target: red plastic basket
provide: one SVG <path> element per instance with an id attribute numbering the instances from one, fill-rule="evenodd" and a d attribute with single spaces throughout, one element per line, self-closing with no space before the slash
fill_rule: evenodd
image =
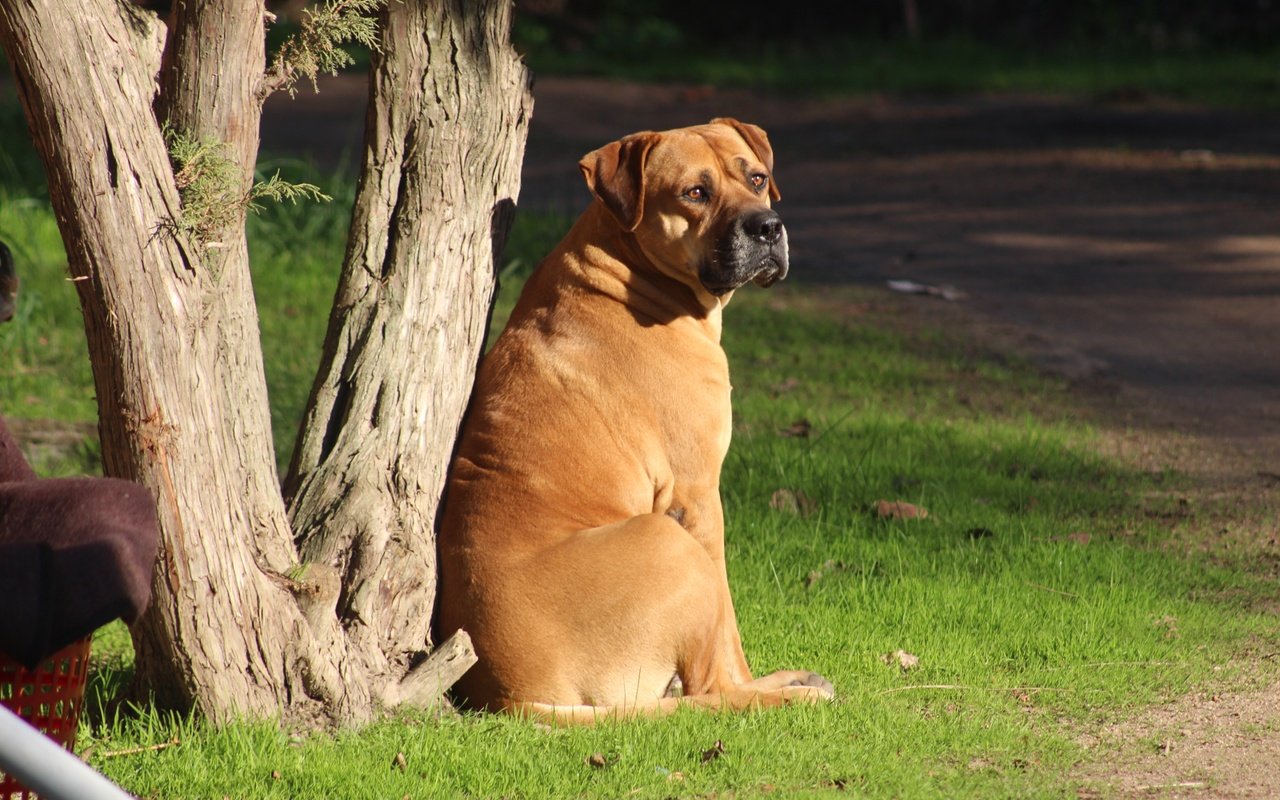
<path id="1" fill-rule="evenodd" d="M 91 637 L 86 637 L 58 651 L 33 670 L 29 670 L 0 653 L 0 703 L 69 750 L 73 749 L 83 702 Z M 30 800 L 37 797 L 32 791 L 0 771 L 0 800 Z"/>

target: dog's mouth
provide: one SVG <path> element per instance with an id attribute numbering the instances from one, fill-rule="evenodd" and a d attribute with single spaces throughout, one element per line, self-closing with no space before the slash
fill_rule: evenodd
<path id="1" fill-rule="evenodd" d="M 789 251 L 786 230 L 782 229 L 780 235 L 774 241 L 762 242 L 756 237 L 745 235 L 740 226 L 734 226 L 723 238 L 720 245 L 698 269 L 698 278 L 703 287 L 714 296 L 722 296 L 739 288 L 750 281 L 763 288 L 767 288 L 786 278 L 789 268 Z"/>
<path id="2" fill-rule="evenodd" d="M 759 270 L 750 280 L 762 288 L 768 288 L 785 278 L 788 270 L 786 262 L 781 263 L 774 259 L 766 259 Z"/>

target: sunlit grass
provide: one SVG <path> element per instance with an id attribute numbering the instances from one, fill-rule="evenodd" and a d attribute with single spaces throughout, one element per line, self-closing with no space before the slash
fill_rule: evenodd
<path id="1" fill-rule="evenodd" d="M 682 713 L 670 719 L 552 731 L 505 717 L 404 714 L 355 732 L 292 732 L 273 720 L 216 727 L 150 709 L 114 708 L 109 699 L 129 678 L 133 653 L 119 623 L 100 631 L 81 748 L 92 764 L 143 798 L 214 798 L 679 796 L 854 793 L 878 797 L 1075 797 L 1070 768 L 1082 757 L 1075 731 L 1164 699 L 1238 683 L 1240 656 L 1253 647 L 1277 647 L 1274 619 L 1252 609 L 1276 588 L 1247 568 L 1224 568 L 1209 558 L 1162 546 L 1171 532 L 1143 512 L 1140 499 L 1178 479 L 1145 473 L 1098 455 L 1095 431 L 1081 421 L 1063 387 L 1015 364 L 994 361 L 935 332 L 893 333 L 876 315 L 849 311 L 867 306 L 864 290 L 830 288 L 819 296 L 786 286 L 766 292 L 748 286 L 729 307 L 724 338 L 734 378 L 734 438 L 723 476 L 730 575 L 748 656 L 756 670 L 809 667 L 833 679 L 840 696 L 835 704 L 738 715 Z M 0 232 L 19 256 L 24 285 L 18 321 L 0 328 L 0 411 L 13 417 L 90 421 L 96 414 L 75 293 L 44 195 L 14 168 L 0 186 Z M 285 459 L 314 371 L 339 267 L 352 188 L 329 180 L 333 204 L 276 207 L 251 223 L 251 245 L 277 445 Z M 509 309 L 524 273 L 563 232 L 569 219 L 521 214 L 512 236 L 497 320 Z M 930 512 L 923 520 L 885 520 L 873 511 L 881 499 L 909 502 Z M 810 498 L 798 511 L 772 507 L 779 488 Z M 892 654 L 900 650 L 919 659 L 905 670 Z"/>
<path id="2" fill-rule="evenodd" d="M 757 671 L 804 666 L 832 678 L 840 695 L 833 705 L 737 715 L 682 713 L 673 718 L 550 731 L 520 720 L 489 716 L 402 715 L 359 731 L 304 735 L 267 722 L 220 728 L 144 711 L 103 725 L 87 737 L 91 762 L 134 792 L 150 797 L 643 797 L 825 793 L 844 789 L 875 797 L 1072 797 L 1077 789 L 1068 775 L 1083 753 L 1074 738 L 1081 727 L 1194 691 L 1239 683 L 1237 656 L 1260 641 L 1276 641 L 1273 620 L 1249 606 L 1274 591 L 1263 578 L 1162 549 L 1167 532 L 1141 513 L 1139 499 L 1166 481 L 1103 458 L 1091 448 L 1095 432 L 1075 420 L 1062 387 L 1026 369 L 986 361 L 932 335 L 889 335 L 870 317 L 839 318 L 840 303 L 814 302 L 803 292 L 746 290 L 730 306 L 725 336 L 735 381 L 735 438 L 724 472 L 729 568 L 747 653 Z M 872 510 L 879 499 L 906 500 L 930 512 L 923 520 L 885 520 Z M 805 514 L 772 508 L 771 497 L 782 488 L 804 492 L 814 504 Z M 107 753 L 176 741 L 171 747 L 116 757 Z M 801 417 L 811 424 L 807 436 L 781 436 Z M 970 396 L 981 396 L 1001 412 L 975 412 Z M 904 670 L 893 654 L 901 650 L 919 659 Z M 107 658 L 120 658 L 119 640 L 102 644 Z"/>

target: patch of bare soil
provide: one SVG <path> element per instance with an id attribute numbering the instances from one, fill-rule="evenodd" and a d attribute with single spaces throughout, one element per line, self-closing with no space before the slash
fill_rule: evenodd
<path id="1" fill-rule="evenodd" d="M 1081 746 L 1107 754 L 1083 768 L 1081 776 L 1086 785 L 1079 797 L 1159 798 L 1269 800 L 1280 797 L 1280 684 L 1249 691 L 1218 695 L 1189 697 L 1141 713 L 1135 717 L 1080 736 Z"/>

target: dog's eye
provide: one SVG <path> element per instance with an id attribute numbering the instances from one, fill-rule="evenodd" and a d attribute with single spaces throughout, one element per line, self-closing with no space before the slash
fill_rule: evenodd
<path id="1" fill-rule="evenodd" d="M 767 183 L 767 176 L 763 174 L 757 173 L 749 176 L 749 182 L 752 187 L 758 191 L 762 189 Z"/>
<path id="2" fill-rule="evenodd" d="M 685 191 L 684 196 L 687 199 L 696 202 L 702 202 L 708 199 L 709 195 L 708 191 L 703 186 L 695 186 Z"/>

